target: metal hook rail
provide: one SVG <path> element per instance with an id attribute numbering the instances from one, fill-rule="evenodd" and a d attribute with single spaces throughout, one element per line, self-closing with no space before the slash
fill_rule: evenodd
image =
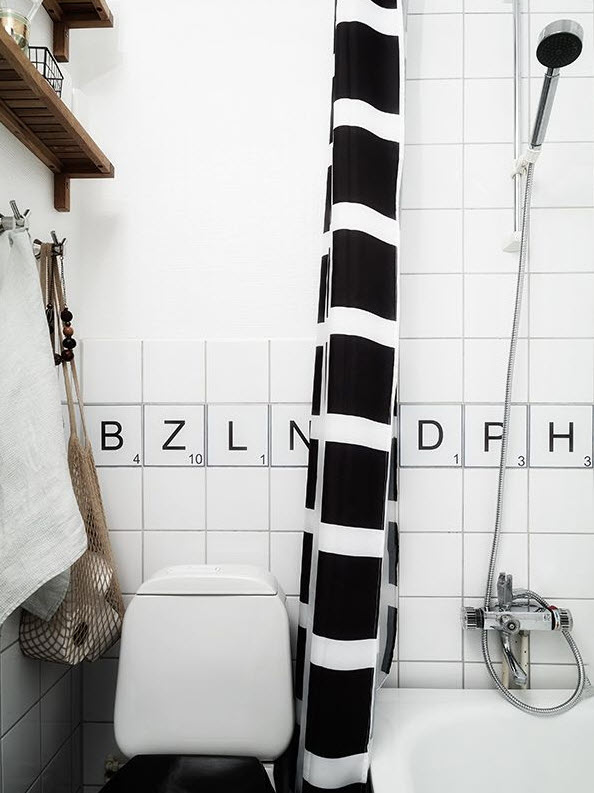
<path id="1" fill-rule="evenodd" d="M 0 214 L 0 235 L 6 231 L 17 230 L 19 229 L 28 230 L 29 226 L 29 218 L 30 210 L 26 210 L 22 215 L 15 201 L 11 199 L 10 204 L 13 214 L 12 216 Z"/>

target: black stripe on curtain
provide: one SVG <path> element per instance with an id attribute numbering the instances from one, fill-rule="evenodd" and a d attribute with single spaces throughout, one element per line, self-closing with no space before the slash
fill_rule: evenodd
<path id="1" fill-rule="evenodd" d="M 310 671 L 310 688 L 316 691 L 315 707 L 310 713 L 307 723 L 305 741 L 306 750 L 327 758 L 335 758 L 358 753 L 368 740 L 370 731 L 371 705 L 373 695 L 374 673 L 373 669 L 343 670 L 335 670 L 311 664 Z M 341 724 L 341 731 L 335 729 L 336 722 Z"/>
<path id="2" fill-rule="evenodd" d="M 356 308 L 389 320 L 396 320 L 396 305 L 394 297 L 396 293 L 396 271 L 394 265 L 396 254 L 396 247 L 361 231 L 346 229 L 333 232 L 333 261 L 331 291 L 331 305 Z"/>
<path id="3" fill-rule="evenodd" d="M 313 630 L 316 635 L 336 640 L 351 641 L 374 638 L 377 632 L 378 610 L 378 578 L 381 572 L 381 559 L 369 557 L 360 557 L 346 556 L 320 551 L 318 557 L 317 575 Z M 357 582 L 356 587 L 351 584 Z"/>
<path id="4" fill-rule="evenodd" d="M 392 418 L 391 392 L 394 368 L 394 349 L 365 338 L 335 334 L 330 337 L 328 381 L 328 413 L 363 417 L 380 423 L 391 424 Z"/>
<path id="5" fill-rule="evenodd" d="M 388 217 L 396 218 L 396 186 L 399 152 L 399 144 L 385 140 L 366 130 L 356 127 L 343 126 L 336 129 L 334 135 L 334 154 L 335 158 L 333 204 L 347 202 L 365 205 Z"/>
<path id="6" fill-rule="evenodd" d="M 368 447 L 330 442 L 326 442 L 325 447 L 321 513 L 322 522 L 341 526 L 384 530 L 385 490 L 389 457 L 388 453 Z"/>
<path id="7" fill-rule="evenodd" d="M 399 80 L 394 80 L 394 70 L 399 60 L 399 41 L 397 37 L 383 35 L 362 23 L 350 22 L 337 25 L 335 40 L 336 56 L 335 99 L 348 98 L 361 100 L 384 112 L 398 114 L 400 106 Z M 359 64 L 364 64 L 364 68 L 359 68 Z"/>

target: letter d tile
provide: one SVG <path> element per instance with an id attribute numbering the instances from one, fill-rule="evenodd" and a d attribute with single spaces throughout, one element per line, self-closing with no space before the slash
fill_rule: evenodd
<path id="1" fill-rule="evenodd" d="M 400 447 L 400 465 L 404 467 L 410 466 L 431 467 L 459 467 L 462 463 L 462 407 L 458 405 L 402 405 L 400 409 L 400 425 L 399 429 Z"/>

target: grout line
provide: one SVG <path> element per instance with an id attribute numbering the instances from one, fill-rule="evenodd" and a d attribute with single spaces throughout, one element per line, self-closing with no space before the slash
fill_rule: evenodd
<path id="1" fill-rule="evenodd" d="M 461 318 L 462 344 L 461 377 L 462 375 L 461 392 L 463 398 L 465 393 L 466 373 L 466 298 L 466 278 L 463 276 L 461 286 L 462 314 Z M 462 135 L 465 143 L 465 135 L 467 110 L 466 101 L 466 32 L 465 17 L 467 0 L 463 0 L 462 55 L 463 69 L 462 92 Z M 466 475 L 462 466 L 461 481 L 461 578 L 461 593 L 463 598 L 465 590 L 465 483 Z M 466 212 L 462 211 L 461 216 L 461 261 L 462 271 L 466 270 Z M 464 690 L 466 686 L 465 671 L 464 663 L 465 659 L 465 632 L 460 624 L 461 641 L 460 654 L 462 663 L 461 678 L 461 685 Z M 466 174 L 466 158 L 463 153 L 461 177 L 462 207 L 466 204 L 465 186 Z M 460 460 L 463 461 L 465 456 L 465 423 L 463 414 L 462 418 L 460 442 Z"/>

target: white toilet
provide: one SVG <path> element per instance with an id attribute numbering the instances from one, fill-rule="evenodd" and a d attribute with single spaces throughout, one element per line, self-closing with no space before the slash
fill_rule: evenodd
<path id="1" fill-rule="evenodd" d="M 229 565 L 213 566 L 188 565 L 163 569 L 142 585 L 128 607 L 123 625 L 114 718 L 116 742 L 127 758 L 139 755 L 167 755 L 237 757 L 253 757 L 265 762 L 276 759 L 288 747 L 293 729 L 292 669 L 288 618 L 283 593 L 273 575 L 254 567 Z"/>

